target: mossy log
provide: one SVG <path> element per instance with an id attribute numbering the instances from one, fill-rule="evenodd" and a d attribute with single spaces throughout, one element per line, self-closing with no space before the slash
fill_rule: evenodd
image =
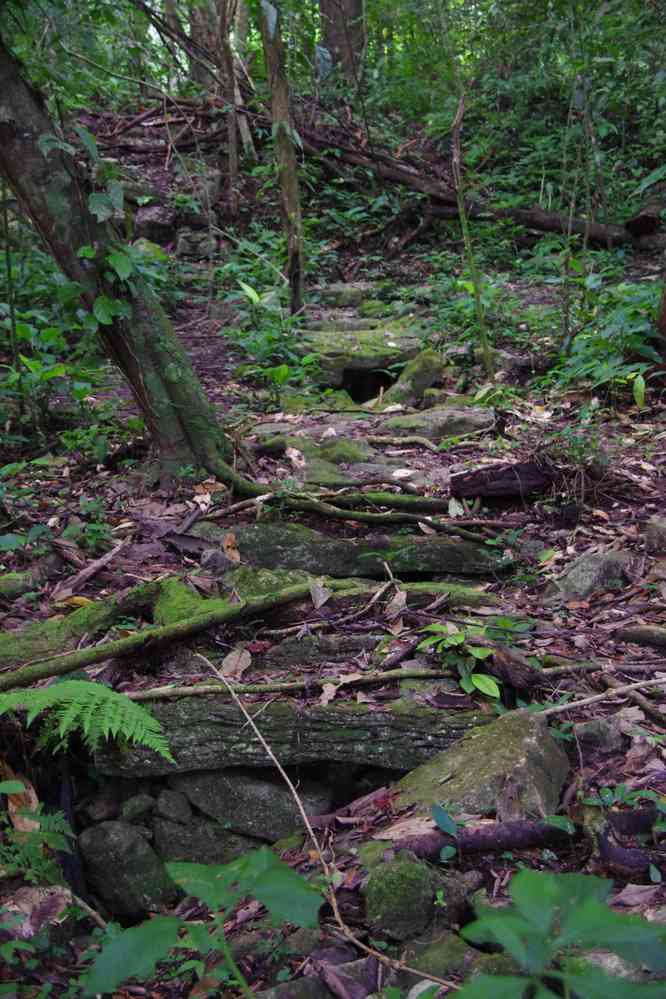
<path id="1" fill-rule="evenodd" d="M 308 708 L 292 703 L 275 703 L 253 706 L 263 735 L 283 765 L 331 762 L 353 763 L 400 770 L 409 770 L 423 763 L 458 740 L 470 729 L 489 720 L 488 716 L 474 711 L 447 712 L 397 701 L 383 711 L 361 704 L 330 705 Z M 224 697 L 210 696 L 155 704 L 150 708 L 162 726 L 175 761 L 173 766 L 152 751 L 139 747 L 116 748 L 110 746 L 95 755 L 96 770 L 107 775 L 133 777 L 166 775 L 171 773 L 201 771 L 238 766 L 265 767 L 269 762 L 266 753 L 251 731 L 242 712 Z"/>

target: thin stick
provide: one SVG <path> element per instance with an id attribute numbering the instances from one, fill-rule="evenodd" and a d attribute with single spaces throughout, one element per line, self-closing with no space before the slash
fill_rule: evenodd
<path id="1" fill-rule="evenodd" d="M 601 694 L 580 699 L 572 702 L 551 707 L 539 713 L 541 717 L 554 715 L 606 700 L 632 691 L 666 686 L 666 679 L 659 680 L 648 680 L 620 686 Z"/>
<path id="2" fill-rule="evenodd" d="M 299 812 L 305 828 L 316 852 L 328 885 L 327 898 L 332 910 L 337 924 L 344 937 L 364 952 L 372 956 L 390 968 L 407 972 L 457 991 L 459 987 L 456 983 L 402 964 L 371 948 L 358 939 L 344 921 L 339 909 L 335 891 L 334 871 L 326 860 L 320 843 L 304 808 L 296 788 L 235 691 L 220 671 L 203 655 L 196 653 L 226 687 L 231 698 L 242 713 L 251 729 L 287 786 Z"/>

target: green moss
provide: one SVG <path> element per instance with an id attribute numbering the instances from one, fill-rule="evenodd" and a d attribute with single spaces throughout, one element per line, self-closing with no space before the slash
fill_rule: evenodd
<path id="1" fill-rule="evenodd" d="M 180 620 L 200 614 L 204 609 L 205 600 L 194 592 L 179 579 L 173 578 L 162 581 L 160 592 L 154 608 L 154 622 L 159 625 L 170 624 Z"/>
<path id="2" fill-rule="evenodd" d="M 295 832 L 278 840 L 273 843 L 271 848 L 274 852 L 279 853 L 291 850 L 296 850 L 301 849 L 305 841 L 305 833 Z"/>
<path id="3" fill-rule="evenodd" d="M 380 317 L 386 314 L 388 310 L 386 303 L 376 299 L 368 299 L 360 304 L 358 307 L 358 312 L 361 317 L 367 318 Z"/>
<path id="4" fill-rule="evenodd" d="M 373 840 L 362 844 L 358 849 L 358 859 L 365 869 L 369 871 L 378 865 L 383 863 L 384 855 L 387 849 L 391 849 L 393 844 L 389 841 L 381 841 Z"/>
<path id="5" fill-rule="evenodd" d="M 452 974 L 464 976 L 477 957 L 479 953 L 456 934 L 451 931 L 446 931 L 437 935 L 434 939 L 408 947 L 403 956 L 405 963 L 422 972 L 444 978 L 449 978 Z"/>
<path id="6" fill-rule="evenodd" d="M 387 390 L 383 400 L 388 404 L 400 403 L 413 405 L 423 397 L 424 391 L 430 387 L 441 375 L 444 365 L 441 355 L 436 350 L 428 349 L 421 352 L 407 364 L 396 383 Z"/>
<path id="7" fill-rule="evenodd" d="M 357 462 L 365 462 L 372 456 L 373 452 L 369 445 L 361 441 L 337 439 L 325 442 L 320 448 L 320 457 L 330 462 L 337 464 L 345 463 L 350 464 Z"/>
<path id="8" fill-rule="evenodd" d="M 241 566 L 225 574 L 222 584 L 225 590 L 233 591 L 243 599 L 247 599 L 264 596 L 307 581 L 309 574 L 296 570 L 283 570 L 255 569 L 248 566 Z"/>
<path id="9" fill-rule="evenodd" d="M 433 878 L 430 869 L 425 864 L 403 855 L 376 867 L 371 870 L 365 892 L 367 922 L 397 940 L 405 940 L 415 937 L 425 929 L 432 919 L 434 904 Z"/>
<path id="10" fill-rule="evenodd" d="M 0 575 L 0 597 L 7 600 L 13 600 L 25 593 L 29 591 L 34 584 L 34 579 L 31 572 L 11 572 Z"/>

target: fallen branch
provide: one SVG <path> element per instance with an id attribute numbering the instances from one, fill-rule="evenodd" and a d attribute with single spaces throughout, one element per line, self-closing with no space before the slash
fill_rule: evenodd
<path id="1" fill-rule="evenodd" d="M 310 584 L 306 583 L 292 586 L 268 595 L 215 608 L 192 618 L 161 627 L 147 627 L 126 637 L 95 646 L 77 650 L 65 655 L 49 656 L 25 666 L 3 672 L 0 676 L 0 691 L 27 686 L 37 681 L 71 672 L 113 658 L 125 657 L 172 642 L 178 641 L 220 625 L 244 617 L 262 613 L 273 608 L 310 596 Z M 348 583 L 337 588 L 343 590 L 350 588 Z M 331 581 L 330 585 L 335 587 L 335 583 Z"/>
<path id="2" fill-rule="evenodd" d="M 455 838 L 435 828 L 432 832 L 408 836 L 393 842 L 394 848 L 409 850 L 424 859 L 437 859 L 443 846 L 455 846 L 459 852 L 490 852 L 527 849 L 567 843 L 571 837 L 565 831 L 546 822 L 527 820 L 517 820 L 506 822 L 494 822 L 490 821 L 477 825 L 469 824 L 459 829 Z M 377 834 L 377 838 L 381 839 L 381 834 Z"/>
<path id="3" fill-rule="evenodd" d="M 557 705 L 546 709 L 539 714 L 543 717 L 547 717 L 593 704 L 601 702 L 620 695 L 628 694 L 634 691 L 666 686 L 666 678 L 659 680 L 648 680 L 630 684 L 622 685 L 604 693 L 583 698 L 564 704 Z"/>

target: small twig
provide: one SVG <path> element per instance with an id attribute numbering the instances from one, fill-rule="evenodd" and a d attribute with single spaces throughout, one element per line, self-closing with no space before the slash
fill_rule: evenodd
<path id="1" fill-rule="evenodd" d="M 233 701 L 244 716 L 251 729 L 288 788 L 297 808 L 308 836 L 312 842 L 328 886 L 326 897 L 331 907 L 337 926 L 346 939 L 365 953 L 374 957 L 383 964 L 392 969 L 405 971 L 448 988 L 457 990 L 459 986 L 453 982 L 408 966 L 385 955 L 359 940 L 345 922 L 340 911 L 335 891 L 334 870 L 325 858 L 323 850 L 299 796 L 296 788 L 235 691 L 220 671 L 206 657 L 197 653 L 226 688 Z"/>
<path id="2" fill-rule="evenodd" d="M 618 687 L 601 694 L 587 697 L 565 704 L 557 705 L 546 709 L 540 713 L 540 716 L 550 716 L 604 701 L 619 695 L 628 694 L 636 690 L 641 690 L 656 687 L 662 687 L 666 685 L 666 678 L 661 680 L 650 680 L 618 686 Z"/>
<path id="3" fill-rule="evenodd" d="M 663 724 L 666 720 L 666 714 L 662 712 L 646 697 L 640 691 L 635 691 L 628 694 L 629 698 L 652 718 Z M 616 691 L 622 688 L 621 682 L 614 677 L 609 675 L 603 675 L 602 680 L 611 690 Z"/>

